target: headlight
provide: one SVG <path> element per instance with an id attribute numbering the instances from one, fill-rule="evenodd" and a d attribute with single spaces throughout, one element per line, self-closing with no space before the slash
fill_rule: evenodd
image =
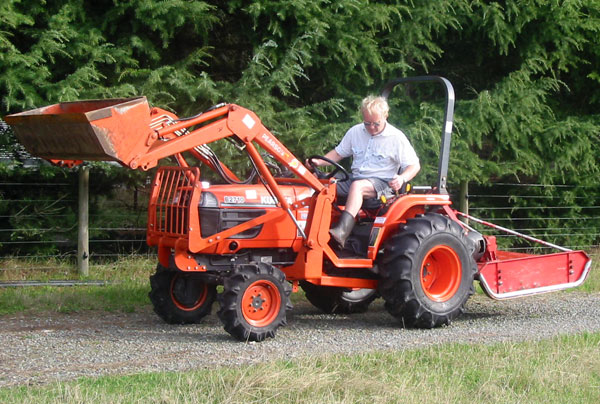
<path id="1" fill-rule="evenodd" d="M 218 207 L 218 201 L 214 194 L 205 191 L 201 193 L 200 207 Z"/>

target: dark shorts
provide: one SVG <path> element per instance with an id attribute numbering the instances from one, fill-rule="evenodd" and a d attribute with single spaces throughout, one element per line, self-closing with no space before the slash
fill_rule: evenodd
<path id="1" fill-rule="evenodd" d="M 393 193 L 393 192 L 388 183 L 391 180 L 380 179 L 382 178 L 369 177 L 367 178 L 355 177 L 351 177 L 348 181 L 341 181 L 337 183 L 337 193 L 339 197 L 345 198 L 348 194 L 351 183 L 356 180 L 365 179 L 371 182 L 376 193 L 378 199 L 383 195 L 387 195 Z"/>

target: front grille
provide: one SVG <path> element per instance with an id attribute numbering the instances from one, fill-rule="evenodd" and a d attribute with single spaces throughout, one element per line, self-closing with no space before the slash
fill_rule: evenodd
<path id="1" fill-rule="evenodd" d="M 229 209 L 209 208 L 201 207 L 199 209 L 201 228 L 201 234 L 203 238 L 209 237 L 219 232 L 226 230 L 260 216 L 266 214 L 266 210 L 262 209 Z M 245 239 L 257 237 L 261 230 L 263 225 L 262 224 L 230 237 L 236 239 Z"/>
<path id="2" fill-rule="evenodd" d="M 197 187 L 197 182 L 199 178 L 199 168 L 169 167 L 163 167 L 158 170 L 155 179 L 151 198 L 150 207 L 151 229 L 164 235 L 176 237 L 187 236 L 190 227 L 189 218 L 189 209 L 194 191 Z"/>

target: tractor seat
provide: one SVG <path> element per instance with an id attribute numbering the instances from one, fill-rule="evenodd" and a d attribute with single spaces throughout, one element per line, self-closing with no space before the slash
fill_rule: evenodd
<path id="1" fill-rule="evenodd" d="M 364 200 L 358 215 L 358 218 L 365 218 L 374 219 L 375 217 L 383 215 L 397 198 L 398 196 L 391 191 L 384 194 L 386 202 L 382 202 L 380 198 L 369 198 Z M 405 194 L 413 193 L 424 194 L 430 193 L 435 191 L 433 187 L 429 186 L 413 186 L 409 184 L 409 188 L 405 190 Z M 343 207 L 346 203 L 346 197 L 338 196 L 336 202 L 336 206 Z"/>
<path id="2" fill-rule="evenodd" d="M 374 218 L 379 215 L 385 213 L 380 210 L 384 207 L 384 203 L 378 198 L 369 198 L 363 200 L 363 203 L 359 212 L 357 218 Z M 346 203 L 346 197 L 338 197 L 336 201 L 336 205 L 340 207 L 344 207 Z M 389 200 L 393 197 L 385 196 Z"/>

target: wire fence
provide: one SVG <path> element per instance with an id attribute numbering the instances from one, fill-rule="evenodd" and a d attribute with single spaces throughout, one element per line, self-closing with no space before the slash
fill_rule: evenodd
<path id="1" fill-rule="evenodd" d="M 77 259 L 78 206 L 76 176 L 73 172 L 71 182 L 49 183 L 0 182 L 0 254 L 2 261 L 0 271 L 22 266 L 30 267 L 35 263 L 35 269 L 44 269 L 47 262 L 58 261 L 71 261 L 75 263 Z M 125 257 L 155 257 L 156 253 L 147 247 L 145 234 L 146 229 L 147 202 L 149 191 L 146 186 L 128 187 L 121 185 L 116 187 L 109 193 L 90 194 L 89 235 L 90 261 L 100 261 L 113 260 Z"/>
<path id="2" fill-rule="evenodd" d="M 600 238 L 600 202 L 597 198 L 597 188 L 565 185 L 524 184 L 516 183 L 495 183 L 485 189 L 476 188 L 468 196 L 469 214 L 480 219 L 499 225 L 530 237 L 554 243 L 569 249 L 587 251 L 591 256 L 600 254 L 599 244 Z M 552 252 L 549 248 L 500 231 L 494 228 L 473 224 L 475 228 L 483 234 L 496 237 L 503 250 L 522 252 L 543 253 Z"/>
<path id="3" fill-rule="evenodd" d="M 469 214 L 480 219 L 494 223 L 531 237 L 538 238 L 575 250 L 582 249 L 593 255 L 600 255 L 600 204 L 588 196 L 569 196 L 568 204 L 561 204 L 565 198 L 561 193 L 569 186 L 554 186 L 554 194 L 544 196 L 530 190 L 544 189 L 542 184 L 519 184 L 497 183 L 489 191 L 478 189 L 468 196 Z M 30 265 L 32 261 L 39 262 L 37 269 L 44 267 L 44 262 L 55 259 L 76 261 L 77 249 L 77 199 L 71 183 L 37 184 L 13 182 L 0 183 L 0 252 L 3 262 L 11 261 L 13 269 L 21 261 Z M 90 211 L 90 262 L 117 259 L 125 257 L 155 257 L 157 252 L 147 247 L 145 239 L 148 189 L 142 187 L 134 190 L 127 188 L 117 189 L 112 198 L 92 200 L 93 207 Z M 549 248 L 520 240 L 516 237 L 485 226 L 470 224 L 483 234 L 496 236 L 499 246 L 506 250 L 545 253 Z M 39 194 L 34 198 L 21 198 L 8 196 L 7 188 L 14 194 L 19 194 L 19 189 L 33 186 L 39 187 Z M 509 189 L 519 188 L 526 191 L 516 195 L 497 190 L 504 188 Z M 54 197 L 45 196 L 51 184 Z M 457 207 L 457 196 L 452 196 Z M 6 269 L 4 265 L 0 265 L 0 270 Z"/>

